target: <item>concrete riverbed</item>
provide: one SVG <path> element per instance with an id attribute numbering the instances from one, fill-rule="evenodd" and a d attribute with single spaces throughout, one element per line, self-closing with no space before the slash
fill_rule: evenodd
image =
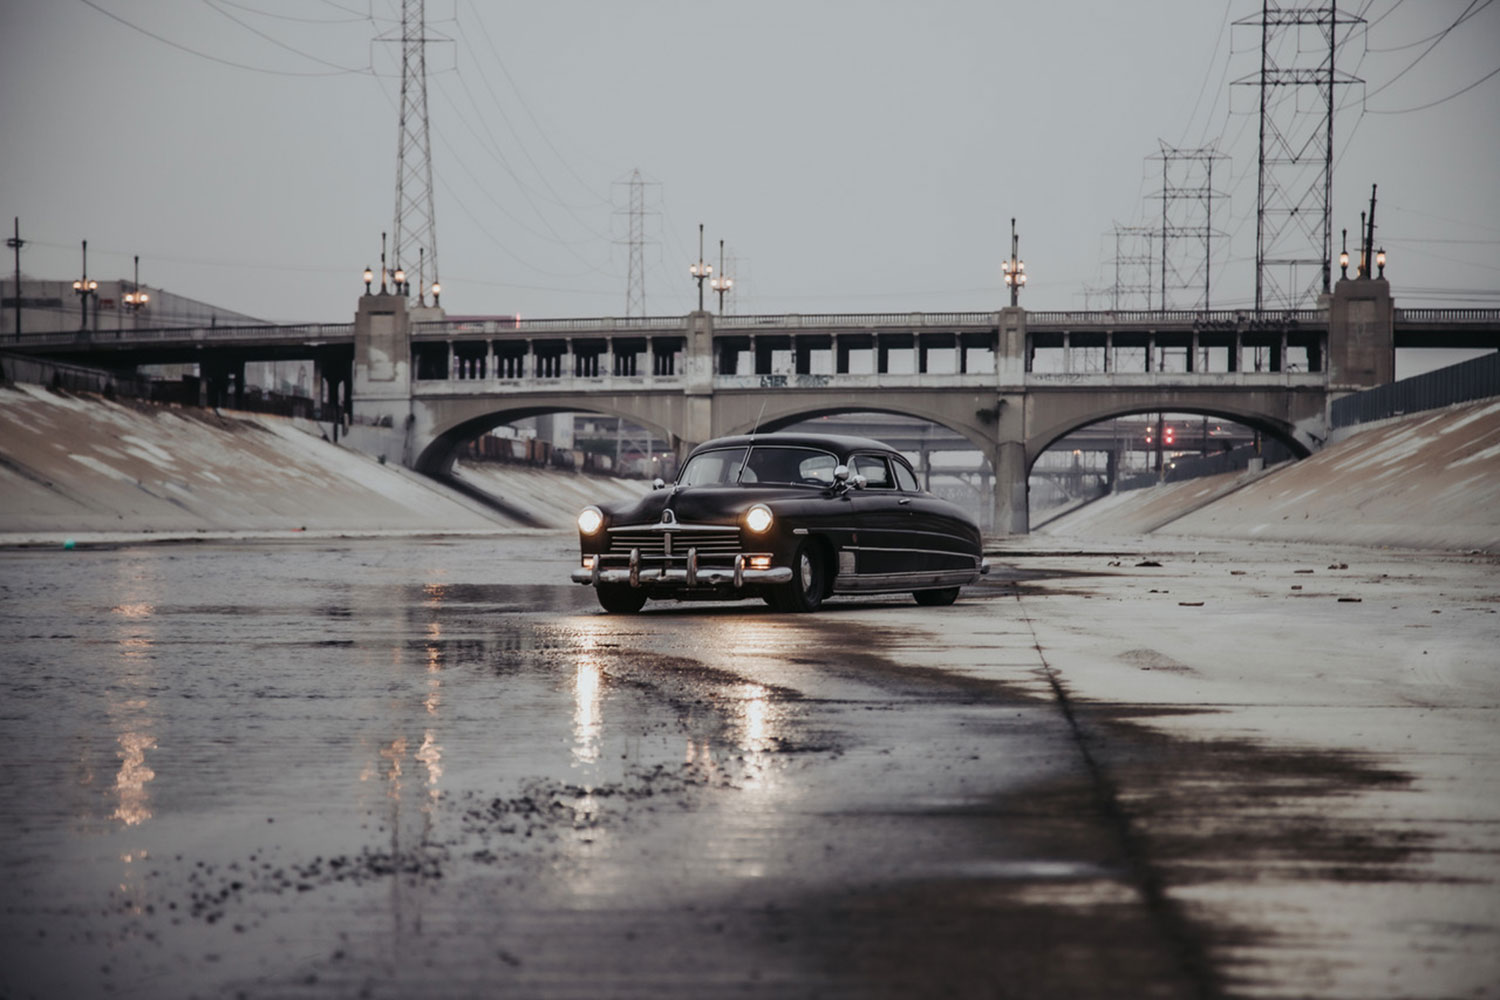
<path id="1" fill-rule="evenodd" d="M 818 616 L 778 616 L 759 604 L 650 606 L 641 616 L 603 616 L 587 589 L 562 582 L 574 559 L 568 535 L 484 538 L 324 540 L 0 552 L 6 668 L 0 681 L 0 861 L 6 872 L 0 995 L 25 996 L 1489 996 L 1500 981 L 1500 692 L 1494 665 L 1500 595 L 1492 558 L 1243 543 L 1072 549 L 1034 540 L 996 553 L 1005 568 L 950 609 L 921 609 L 907 600 L 838 600 Z"/>
<path id="2" fill-rule="evenodd" d="M 1354 436 L 1297 465 L 1255 477 L 1106 498 L 1027 538 L 992 541 L 993 575 L 950 608 L 919 608 L 907 598 L 835 600 L 816 616 L 776 615 L 759 603 L 649 606 L 640 616 L 604 616 L 587 588 L 566 583 L 577 543 L 568 531 L 520 529 L 466 498 L 339 447 L 318 428 L 273 418 L 135 406 L 20 387 L 0 395 L 0 869 L 0 997 L 663 997 L 1492 997 L 1500 993 L 1500 557 L 1500 408 L 1490 402 L 1417 416 Z M 581 495 L 638 485 L 491 466 L 463 472 L 533 518 L 566 515 Z"/>

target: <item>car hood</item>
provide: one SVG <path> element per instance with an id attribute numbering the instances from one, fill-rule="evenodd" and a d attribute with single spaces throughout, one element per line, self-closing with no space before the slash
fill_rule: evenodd
<path id="1" fill-rule="evenodd" d="M 670 509 L 679 523 L 733 524 L 748 507 L 757 502 L 770 502 L 784 498 L 811 498 L 819 495 L 819 491 L 808 488 L 764 486 L 698 486 L 694 487 L 671 487 L 653 491 L 634 503 L 613 505 L 607 510 L 612 525 L 645 524 L 660 522 L 664 510 Z"/>

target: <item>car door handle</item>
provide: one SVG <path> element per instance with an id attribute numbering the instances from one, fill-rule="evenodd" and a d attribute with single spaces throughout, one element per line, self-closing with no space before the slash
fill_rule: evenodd
<path id="1" fill-rule="evenodd" d="M 911 503 L 911 498 L 902 498 L 898 500 L 898 505 L 906 505 Z"/>

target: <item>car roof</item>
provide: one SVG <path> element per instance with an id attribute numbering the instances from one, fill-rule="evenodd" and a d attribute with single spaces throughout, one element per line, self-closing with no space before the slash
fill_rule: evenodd
<path id="1" fill-rule="evenodd" d="M 875 439 L 855 436 L 796 432 L 775 432 L 746 435 L 729 436 L 710 440 L 693 449 L 693 453 L 712 449 L 753 445 L 801 446 L 830 451 L 841 457 L 860 451 L 877 451 L 890 454 L 900 454 L 894 448 Z"/>

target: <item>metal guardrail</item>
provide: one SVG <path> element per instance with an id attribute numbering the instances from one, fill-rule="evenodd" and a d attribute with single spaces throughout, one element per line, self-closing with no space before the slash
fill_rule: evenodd
<path id="1" fill-rule="evenodd" d="M 71 391 L 96 393 L 110 397 L 118 396 L 143 399 L 152 399 L 153 381 L 149 376 L 119 373 L 0 351 L 0 372 L 6 380 L 47 386 Z"/>
<path id="2" fill-rule="evenodd" d="M 1330 404 L 1330 424 L 1334 429 L 1447 406 L 1458 403 L 1500 396 L 1500 351 L 1337 399 Z"/>

